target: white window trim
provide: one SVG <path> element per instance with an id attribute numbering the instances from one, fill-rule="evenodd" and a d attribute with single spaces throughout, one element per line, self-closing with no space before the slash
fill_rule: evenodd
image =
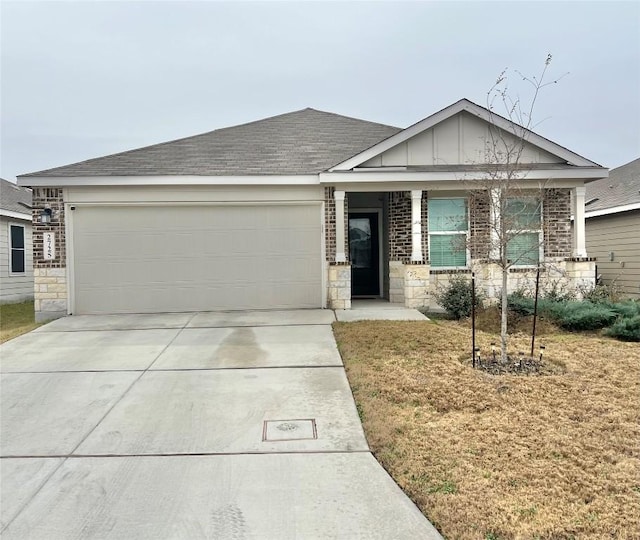
<path id="1" fill-rule="evenodd" d="M 13 222 L 8 222 L 7 226 L 8 244 L 9 247 L 8 252 L 8 270 L 9 276 L 24 276 L 27 272 L 26 243 L 26 228 L 24 224 Z M 22 250 L 23 254 L 23 264 L 24 270 L 21 272 L 14 271 L 12 267 L 12 253 L 14 249 L 17 250 Z M 23 239 L 23 248 L 14 248 L 12 244 L 11 227 L 19 227 L 22 229 Z"/>
<path id="2" fill-rule="evenodd" d="M 538 246 L 538 264 L 521 264 L 515 263 L 510 265 L 511 268 L 529 268 L 536 269 L 544 260 L 544 237 L 543 233 L 544 229 L 543 222 L 544 218 L 543 205 L 543 198 L 539 197 L 536 202 L 539 202 L 540 224 L 540 228 L 538 229 L 507 230 L 507 234 L 514 232 L 521 234 L 526 234 L 537 233 L 539 241 Z M 510 198 L 516 200 L 521 199 L 535 199 L 536 195 L 525 195 L 520 197 L 512 197 Z"/>
<path id="3" fill-rule="evenodd" d="M 453 200 L 455 199 L 464 200 L 466 205 L 467 223 L 467 227 L 466 231 L 438 231 L 432 232 L 429 227 L 429 211 L 427 210 L 427 245 L 429 260 L 429 264 L 433 269 L 442 270 L 467 270 L 470 266 L 470 254 L 469 243 L 470 225 L 469 197 L 461 196 L 439 196 L 433 197 L 427 196 L 427 208 L 430 200 Z M 431 235 L 454 235 L 453 234 L 466 235 L 465 248 L 465 265 L 461 266 L 432 266 L 431 249 Z"/>

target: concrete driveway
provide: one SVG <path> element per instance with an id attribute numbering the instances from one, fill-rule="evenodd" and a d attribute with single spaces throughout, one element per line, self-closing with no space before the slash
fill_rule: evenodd
<path id="1" fill-rule="evenodd" d="M 0 516 L 3 539 L 132 538 L 298 539 L 349 538 L 441 538 L 370 454 L 331 330 L 334 314 L 327 310 L 298 311 L 101 316 L 75 316 L 56 321 L 0 346 L 1 387 L 0 450 L 2 458 Z"/>

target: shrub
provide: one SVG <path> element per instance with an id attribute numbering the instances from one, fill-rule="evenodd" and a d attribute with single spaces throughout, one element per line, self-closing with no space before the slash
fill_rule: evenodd
<path id="1" fill-rule="evenodd" d="M 594 303 L 615 303 L 620 301 L 623 295 L 623 290 L 614 280 L 612 283 L 608 284 L 599 283 L 592 287 L 580 287 L 579 289 L 583 299 L 587 300 Z"/>
<path id="2" fill-rule="evenodd" d="M 448 285 L 440 288 L 434 295 L 438 304 L 444 308 L 448 315 L 457 320 L 470 316 L 472 309 L 472 292 L 471 281 L 460 275 L 454 275 L 449 281 Z M 483 297 L 480 292 L 479 288 L 476 287 L 476 307 L 482 307 L 483 303 Z"/>
<path id="3" fill-rule="evenodd" d="M 566 304 L 562 307 L 556 308 L 552 313 L 552 317 L 557 318 L 559 325 L 568 330 L 594 330 L 606 327 L 613 323 L 618 316 L 616 312 L 609 308 L 600 304 L 595 304 L 588 302 L 572 302 Z"/>
<path id="4" fill-rule="evenodd" d="M 607 302 L 602 302 L 602 305 L 612 310 L 622 317 L 627 318 L 631 318 L 640 315 L 640 303 L 629 299 L 629 301 L 613 303 Z"/>
<path id="5" fill-rule="evenodd" d="M 532 315 L 534 311 L 534 299 L 525 296 L 517 293 L 508 296 L 508 309 L 520 315 L 526 316 Z"/>
<path id="6" fill-rule="evenodd" d="M 606 335 L 625 341 L 631 341 L 640 342 L 640 315 L 629 318 L 622 318 L 615 322 L 610 328 L 605 331 Z"/>
<path id="7" fill-rule="evenodd" d="M 551 280 L 544 289 L 540 292 L 540 296 L 546 300 L 554 302 L 566 302 L 575 300 L 576 296 L 576 290 L 569 288 L 560 280 Z"/>

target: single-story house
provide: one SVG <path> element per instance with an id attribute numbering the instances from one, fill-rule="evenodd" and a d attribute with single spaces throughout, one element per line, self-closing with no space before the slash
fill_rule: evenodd
<path id="1" fill-rule="evenodd" d="M 430 306 L 434 287 L 455 273 L 477 271 L 486 290 L 495 290 L 498 273 L 484 242 L 491 235 L 489 193 L 481 187 L 488 170 L 495 169 L 487 153 L 487 140 L 498 129 L 501 141 L 513 141 L 523 132 L 526 140 L 519 162 L 522 167 L 517 183 L 534 205 L 523 203 L 530 211 L 528 241 L 540 241 L 540 254 L 514 270 L 514 288 L 539 262 L 551 262 L 571 284 L 593 282 L 595 268 L 585 249 L 584 222 L 585 182 L 607 176 L 607 169 L 464 98 L 405 129 L 365 121 L 309 108 L 178 140 L 20 176 L 19 184 L 34 188 L 34 246 L 37 318 L 42 319 L 69 314 L 130 313 L 249 309 L 319 308 L 350 309 L 352 297 L 382 298 L 411 307 Z M 453 249 L 460 240 L 469 241 L 467 249 Z M 572 235 L 571 214 L 577 217 Z"/>
<path id="2" fill-rule="evenodd" d="M 12 303 L 30 300 L 34 298 L 33 260 L 32 255 L 32 215 L 31 211 L 32 197 L 31 190 L 17 185 L 4 179 L 0 179 L 0 303 Z"/>
<path id="3" fill-rule="evenodd" d="M 587 184 L 585 205 L 586 231 L 586 245 L 589 253 L 597 258 L 597 272 L 601 277 L 603 283 L 607 285 L 614 284 L 623 295 L 633 298 L 640 298 L 640 158 L 611 170 L 608 177 Z"/>

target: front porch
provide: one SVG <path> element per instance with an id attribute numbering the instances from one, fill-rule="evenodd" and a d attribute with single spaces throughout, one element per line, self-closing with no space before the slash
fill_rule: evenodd
<path id="1" fill-rule="evenodd" d="M 478 285 L 489 299 L 498 297 L 501 286 L 501 269 L 491 257 L 490 205 L 486 203 L 490 193 L 443 190 L 369 191 L 344 191 L 326 187 L 325 192 L 325 227 L 327 254 L 327 306 L 337 310 L 354 309 L 359 301 L 367 299 L 387 302 L 384 306 L 400 306 L 410 309 L 438 309 L 434 293 L 447 284 L 453 275 L 475 273 Z M 580 290 L 595 284 L 595 261 L 587 257 L 584 248 L 584 221 L 578 220 L 571 227 L 571 215 L 579 218 L 584 215 L 577 207 L 584 204 L 584 187 L 541 189 L 539 209 L 539 254 L 535 262 L 515 266 L 509 269 L 509 292 L 533 287 L 537 266 L 542 267 L 542 284 Z M 441 239 L 450 234 L 442 232 L 432 223 L 433 232 L 429 230 L 429 201 L 448 201 L 446 197 L 464 204 L 464 226 L 455 233 L 464 236 L 464 247 L 452 250 Z"/>

